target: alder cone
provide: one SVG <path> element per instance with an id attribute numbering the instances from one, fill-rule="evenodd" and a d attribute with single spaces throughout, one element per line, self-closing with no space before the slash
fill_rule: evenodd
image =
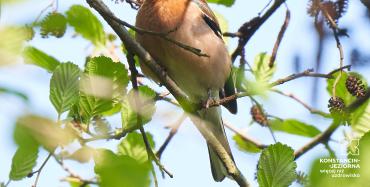
<path id="1" fill-rule="evenodd" d="M 262 108 L 256 105 L 255 105 L 251 107 L 251 111 L 250 112 L 252 116 L 253 120 L 262 126 L 267 126 L 268 124 L 268 120 L 265 114 L 262 110 Z"/>
<path id="2" fill-rule="evenodd" d="M 362 82 L 358 77 L 352 75 L 348 77 L 346 81 L 346 87 L 349 93 L 354 96 L 359 98 L 360 97 L 364 97 L 366 92 L 365 87 Z"/>

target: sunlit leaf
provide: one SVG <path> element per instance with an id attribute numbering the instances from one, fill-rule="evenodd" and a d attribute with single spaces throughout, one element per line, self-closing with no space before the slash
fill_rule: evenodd
<path id="1" fill-rule="evenodd" d="M 27 38 L 28 34 L 27 30 L 23 28 L 13 27 L 0 27 L 0 66 L 4 65 L 13 64 L 17 62 L 17 59 L 21 53 L 23 45 L 23 44 Z"/>
<path id="2" fill-rule="evenodd" d="M 245 80 L 243 85 L 243 89 L 248 91 L 252 95 L 257 95 L 266 96 L 266 92 L 270 89 L 270 82 L 276 70 L 276 66 L 274 66 L 270 68 L 269 65 L 270 60 L 271 56 L 265 53 L 260 53 L 262 54 L 257 55 L 254 61 L 253 65 L 252 70 L 254 77 L 255 80 Z"/>
<path id="3" fill-rule="evenodd" d="M 257 179 L 260 187 L 288 187 L 296 178 L 296 172 L 295 170 L 297 166 L 294 160 L 294 150 L 286 145 L 280 143 L 276 143 L 263 150 L 258 163 Z"/>
<path id="4" fill-rule="evenodd" d="M 109 122 L 104 118 L 99 117 L 95 117 L 92 122 L 92 124 L 96 133 L 99 135 L 107 135 L 111 130 L 111 126 Z"/>
<path id="5" fill-rule="evenodd" d="M 28 115 L 30 116 L 25 116 L 20 118 L 17 122 L 17 126 L 15 131 L 14 136 L 16 143 L 21 146 L 28 146 L 28 147 L 40 144 L 47 150 L 52 151 L 58 146 L 62 145 L 66 145 L 73 141 L 76 136 L 67 130 L 62 128 L 55 122 L 49 119 L 38 116 L 32 115 Z"/>
<path id="6" fill-rule="evenodd" d="M 348 105 L 355 100 L 355 97 L 354 97 L 347 91 L 346 86 L 345 84 L 348 77 L 348 75 L 346 72 L 342 72 L 342 74 L 337 85 L 336 84 L 335 94 L 336 92 L 336 97 L 340 97 L 344 102 L 347 106 Z M 330 96 L 333 96 L 333 87 L 336 79 L 340 74 L 340 72 L 334 74 L 332 79 L 327 79 L 327 90 Z"/>
<path id="7" fill-rule="evenodd" d="M 45 38 L 46 38 L 50 35 L 59 38 L 63 36 L 66 30 L 67 26 L 67 20 L 64 15 L 61 14 L 56 12 L 51 12 L 42 20 L 40 24 L 41 26 L 41 36 Z"/>
<path id="8" fill-rule="evenodd" d="M 111 80 L 112 84 L 111 86 L 112 98 L 118 100 L 122 99 L 123 94 L 127 93 L 126 92 L 126 88 L 128 84 L 129 81 L 128 72 L 124 65 L 122 63 L 118 62 L 113 62 L 109 57 L 101 56 L 99 57 L 95 57 L 89 60 L 87 64 L 86 63 L 86 68 L 85 70 L 87 74 L 91 75 L 100 76 L 108 79 Z"/>
<path id="9" fill-rule="evenodd" d="M 55 69 L 60 63 L 58 60 L 53 57 L 34 47 L 28 46 L 30 47 L 26 47 L 23 52 L 23 56 L 25 60 L 25 62 L 29 64 L 33 64 L 45 69 L 50 72 L 53 72 Z"/>
<path id="10" fill-rule="evenodd" d="M 86 146 L 84 146 L 82 147 L 67 157 L 69 159 L 75 160 L 81 163 L 85 163 L 90 161 L 92 159 L 95 152 L 95 149 L 91 148 L 93 147 Z"/>
<path id="11" fill-rule="evenodd" d="M 139 92 L 138 94 L 133 90 L 130 91 L 127 96 L 122 105 L 121 115 L 122 119 L 122 127 L 125 129 L 135 129 L 151 121 L 152 116 L 154 113 L 156 108 L 155 107 L 154 99 L 156 95 L 154 91 L 150 88 L 146 86 L 140 86 L 139 88 Z M 138 120 L 138 115 L 140 116 L 141 121 L 140 125 Z"/>
<path id="12" fill-rule="evenodd" d="M 9 178 L 12 180 L 20 180 L 24 178 L 30 173 L 31 173 L 33 168 L 36 164 L 36 162 L 38 155 L 38 147 L 39 146 L 36 145 L 32 146 L 27 146 L 29 147 L 22 146 L 18 148 L 12 160 L 11 170 L 9 174 Z"/>
<path id="13" fill-rule="evenodd" d="M 229 7 L 233 5 L 235 1 L 236 0 L 206 0 L 210 3 L 214 3 L 224 5 Z"/>
<path id="14" fill-rule="evenodd" d="M 259 148 L 254 144 L 249 141 L 245 141 L 240 135 L 235 135 L 234 134 L 233 139 L 236 143 L 239 149 L 239 150 L 249 153 L 256 153 L 261 152 L 261 149 Z"/>
<path id="15" fill-rule="evenodd" d="M 148 156 L 142 135 L 138 133 L 134 132 L 132 132 L 127 135 L 121 142 L 118 146 L 118 154 L 122 155 L 126 155 L 131 157 L 135 159 L 140 163 L 144 163 L 148 160 Z M 153 149 L 155 147 L 154 142 L 151 134 L 147 133 L 147 136 L 150 144 Z"/>
<path id="16" fill-rule="evenodd" d="M 100 149 L 102 150 L 98 150 L 94 157 L 95 165 L 95 173 L 99 175 L 100 179 L 100 186 L 103 187 L 147 187 L 150 183 L 150 179 L 149 175 L 150 171 L 150 166 L 148 162 L 140 163 L 136 160 L 128 156 L 121 155 L 117 155 L 109 150 Z"/>
<path id="17" fill-rule="evenodd" d="M 50 81 L 50 97 L 49 95 L 50 100 L 57 111 L 59 115 L 66 111 L 70 110 L 73 105 L 78 102 L 79 84 L 80 70 L 77 65 L 70 63 L 65 63 L 60 65 L 56 68 Z"/>
<path id="18" fill-rule="evenodd" d="M 271 56 L 266 53 L 262 53 L 258 55 L 257 55 L 254 61 L 253 68 L 252 66 L 253 73 L 257 81 L 264 82 L 269 82 L 273 76 L 276 71 L 276 66 L 270 67 L 269 68 L 269 64 L 271 57 Z"/>
<path id="19" fill-rule="evenodd" d="M 106 40 L 106 36 L 103 27 L 101 23 L 95 15 L 87 8 L 83 6 L 79 5 L 74 5 L 66 12 L 67 16 L 67 19 L 69 24 L 74 27 L 75 31 L 80 34 L 86 39 L 91 41 L 93 44 L 98 46 L 101 45 L 105 45 Z"/>
<path id="20" fill-rule="evenodd" d="M 277 131 L 279 131 L 291 134 L 308 137 L 313 137 L 321 133 L 321 131 L 315 127 L 315 126 L 304 123 L 295 119 L 288 119 L 284 120 L 277 119 L 269 121 L 269 124 L 272 130 Z"/>

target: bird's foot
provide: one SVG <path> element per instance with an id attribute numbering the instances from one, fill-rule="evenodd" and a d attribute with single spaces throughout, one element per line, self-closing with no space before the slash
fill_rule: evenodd
<path id="1" fill-rule="evenodd" d="M 207 110 L 213 102 L 214 103 L 216 100 L 216 98 L 212 97 L 211 90 L 208 91 L 208 96 L 207 100 L 206 100 L 204 105 Z"/>

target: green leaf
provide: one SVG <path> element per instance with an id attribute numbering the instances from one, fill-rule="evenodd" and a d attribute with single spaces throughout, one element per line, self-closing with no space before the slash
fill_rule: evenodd
<path id="1" fill-rule="evenodd" d="M 36 164 L 36 162 L 38 155 L 38 146 L 31 146 L 27 147 L 23 146 L 18 148 L 12 160 L 11 170 L 9 174 L 9 178 L 12 180 L 20 180 L 24 178 L 30 173 L 31 173 L 33 168 Z"/>
<path id="2" fill-rule="evenodd" d="M 109 122 L 104 118 L 99 117 L 95 117 L 92 124 L 96 133 L 99 135 L 108 135 L 111 130 L 111 126 Z"/>
<path id="3" fill-rule="evenodd" d="M 253 73 L 257 81 L 265 82 L 269 82 L 273 76 L 276 71 L 276 66 L 274 66 L 271 68 L 270 69 L 269 64 L 271 57 L 271 56 L 266 53 L 262 53 L 258 55 L 257 55 L 254 61 L 253 68 L 252 66 Z"/>
<path id="4" fill-rule="evenodd" d="M 45 38 L 47 38 L 49 35 L 54 36 L 58 38 L 62 37 L 65 33 L 67 26 L 67 20 L 64 15 L 61 14 L 56 12 L 50 12 L 41 22 L 41 36 Z"/>
<path id="5" fill-rule="evenodd" d="M 112 98 L 119 102 L 122 98 L 122 96 L 126 93 L 126 89 L 129 82 L 129 78 L 127 69 L 125 68 L 124 64 L 123 64 L 119 62 L 113 62 L 111 58 L 103 56 L 99 56 L 101 57 L 96 57 L 89 60 L 86 66 L 85 70 L 87 74 L 96 76 L 100 76 L 108 79 L 111 80 L 111 90 L 108 91 L 112 93 Z"/>
<path id="6" fill-rule="evenodd" d="M 93 117 L 101 114 L 112 109 L 113 108 L 113 104 L 112 100 L 108 99 L 97 98 L 97 97 L 87 95 L 83 93 L 81 93 L 79 100 L 79 107 L 80 111 L 79 112 L 80 116 L 84 119 L 84 122 L 89 123 Z"/>
<path id="7" fill-rule="evenodd" d="M 30 123 L 28 122 L 32 121 L 35 116 L 24 116 L 19 118 L 18 118 L 16 123 L 13 135 L 14 140 L 16 144 L 20 147 L 28 147 L 37 146 L 38 144 L 37 140 L 31 135 L 29 130 L 26 126 L 25 124 Z"/>
<path id="8" fill-rule="evenodd" d="M 50 94 L 49 98 L 59 115 L 66 111 L 70 110 L 73 105 L 78 102 L 79 84 L 80 70 L 77 65 L 70 63 L 65 63 L 58 66 L 55 70 L 50 81 Z"/>
<path id="9" fill-rule="evenodd" d="M 76 32 L 82 35 L 85 39 L 90 40 L 93 44 L 97 46 L 101 45 L 105 45 L 106 40 L 106 36 L 103 27 L 101 23 L 95 15 L 87 8 L 83 6 L 79 5 L 74 5 L 66 12 L 68 23 L 74 28 Z"/>
<path id="10" fill-rule="evenodd" d="M 27 115 L 29 116 L 24 116 L 18 119 L 14 134 L 14 138 L 17 144 L 22 147 L 31 147 L 37 145 L 43 145 L 45 149 L 49 151 L 53 151 L 57 146 L 63 145 L 67 145 L 75 139 L 75 135 L 67 129 L 64 129 L 59 126 L 53 121 L 49 119 L 38 116 L 32 115 Z"/>
<path id="11" fill-rule="evenodd" d="M 58 65 L 60 65 L 60 62 L 56 59 L 53 57 L 48 55 L 42 51 L 34 47 L 29 46 L 24 49 L 23 56 L 25 60 L 25 62 L 29 64 L 33 64 L 45 69 L 50 72 L 53 72 Z"/>
<path id="12" fill-rule="evenodd" d="M 256 153 L 261 152 L 261 149 L 259 148 L 254 144 L 249 141 L 245 141 L 240 135 L 235 135 L 234 134 L 233 139 L 236 143 L 239 149 L 239 150 L 249 153 Z"/>
<path id="13" fill-rule="evenodd" d="M 28 30 L 24 28 L 12 27 L 0 27 L 0 66 L 16 63 L 18 60 L 18 58 L 22 51 L 24 43 L 29 36 L 29 34 Z"/>
<path id="14" fill-rule="evenodd" d="M 338 97 L 342 98 L 346 106 L 347 106 L 356 99 L 354 97 L 347 91 L 346 86 L 345 84 L 348 77 L 348 73 L 344 72 L 342 72 L 342 74 L 336 87 L 336 97 Z M 330 96 L 333 96 L 333 87 L 336 79 L 340 74 L 340 72 L 338 72 L 334 74 L 332 79 L 327 79 L 327 90 Z"/>
<path id="15" fill-rule="evenodd" d="M 254 61 L 254 63 L 252 69 L 255 80 L 254 81 L 250 80 L 245 80 L 244 83 L 244 90 L 249 90 L 247 91 L 251 93 L 251 95 L 260 95 L 265 96 L 267 91 L 270 89 L 270 82 L 273 76 L 276 71 L 276 65 L 271 68 L 270 69 L 269 64 L 271 56 L 266 53 L 262 53 L 258 55 L 257 55 Z"/>
<path id="16" fill-rule="evenodd" d="M 351 124 L 353 130 L 360 136 L 369 131 L 370 131 L 370 101 L 368 101 L 360 107 L 355 111 L 352 113 Z"/>
<path id="17" fill-rule="evenodd" d="M 321 133 L 321 131 L 315 127 L 315 126 L 304 123 L 295 119 L 288 119 L 284 120 L 277 119 L 269 121 L 269 124 L 273 131 L 279 131 L 291 134 L 308 137 L 313 137 Z"/>
<path id="18" fill-rule="evenodd" d="M 122 127 L 125 129 L 129 129 L 133 130 L 139 128 L 140 126 L 145 124 L 151 121 L 152 116 L 154 113 L 156 108 L 155 107 L 154 98 L 156 97 L 156 93 L 150 88 L 146 86 L 141 86 L 138 88 L 139 94 L 138 94 L 133 90 L 130 91 L 124 101 L 122 105 L 121 115 L 122 121 Z M 141 124 L 138 124 L 138 115 L 140 116 L 141 120 Z"/>
<path id="19" fill-rule="evenodd" d="M 67 178 L 66 181 L 68 181 L 71 187 L 82 187 L 80 186 L 87 187 L 92 187 L 89 185 L 84 185 L 86 184 L 78 179 L 71 178 Z"/>
<path id="20" fill-rule="evenodd" d="M 310 173 L 309 177 L 311 186 L 319 187 L 344 186 L 349 187 L 368 186 L 370 179 L 368 176 L 370 176 L 370 171 L 369 167 L 370 161 L 370 132 L 366 132 L 360 140 L 356 139 L 352 139 L 355 143 L 357 147 L 359 155 L 355 155 L 349 154 L 347 157 L 350 162 L 345 164 L 346 166 L 339 168 L 341 163 L 334 161 L 326 161 L 331 159 L 329 158 L 319 158 L 314 161 L 311 167 Z M 344 176 L 352 176 L 352 177 L 333 177 L 331 173 L 321 172 L 326 170 L 332 171 L 334 170 L 336 171 L 340 170 L 340 174 Z M 338 169 L 332 168 L 335 163 Z M 353 177 L 354 174 L 360 177 Z M 348 143 L 354 143 L 350 142 Z"/>
<path id="21" fill-rule="evenodd" d="M 228 7 L 232 6 L 234 4 L 235 0 L 208 0 L 209 3 L 214 3 L 224 5 Z"/>
<path id="22" fill-rule="evenodd" d="M 145 187 L 149 186 L 150 182 L 150 166 L 149 162 L 141 163 L 134 159 L 128 156 L 114 154 L 112 151 L 108 150 L 101 149 L 94 155 L 95 167 L 94 169 L 96 174 L 98 174 L 100 178 L 100 186 L 103 187 Z"/>
<path id="23" fill-rule="evenodd" d="M 91 147 L 87 146 L 84 146 L 82 147 L 67 157 L 69 159 L 71 159 L 77 161 L 81 163 L 86 163 L 90 161 L 93 156 L 93 155 L 95 151 L 96 150 Z"/>
<path id="24" fill-rule="evenodd" d="M 296 172 L 295 170 L 297 166 L 294 160 L 294 151 L 288 146 L 280 143 L 276 143 L 263 150 L 258 163 L 257 179 L 260 187 L 286 187 L 290 185 L 296 178 Z"/>
<path id="25" fill-rule="evenodd" d="M 118 154 L 120 155 L 124 155 L 129 156 L 135 159 L 140 163 L 144 163 L 148 160 L 148 156 L 142 135 L 138 133 L 134 132 L 132 132 L 127 135 L 121 142 L 118 146 Z M 147 133 L 147 137 L 152 148 L 154 148 L 154 143 L 153 138 L 151 134 Z"/>

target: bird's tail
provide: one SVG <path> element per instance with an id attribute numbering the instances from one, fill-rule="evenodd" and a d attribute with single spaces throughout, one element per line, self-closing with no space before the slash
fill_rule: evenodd
<path id="1" fill-rule="evenodd" d="M 200 131 L 204 130 L 216 137 L 219 142 L 225 149 L 229 154 L 231 158 L 233 158 L 229 144 L 227 139 L 222 121 L 221 114 L 221 107 L 212 107 L 207 109 L 203 109 L 198 112 L 200 119 L 194 120 L 195 125 L 199 128 L 206 128 L 204 129 L 200 129 Z M 215 150 L 207 143 L 209 154 L 212 173 L 214 180 L 220 183 L 228 174 L 227 170 Z"/>

